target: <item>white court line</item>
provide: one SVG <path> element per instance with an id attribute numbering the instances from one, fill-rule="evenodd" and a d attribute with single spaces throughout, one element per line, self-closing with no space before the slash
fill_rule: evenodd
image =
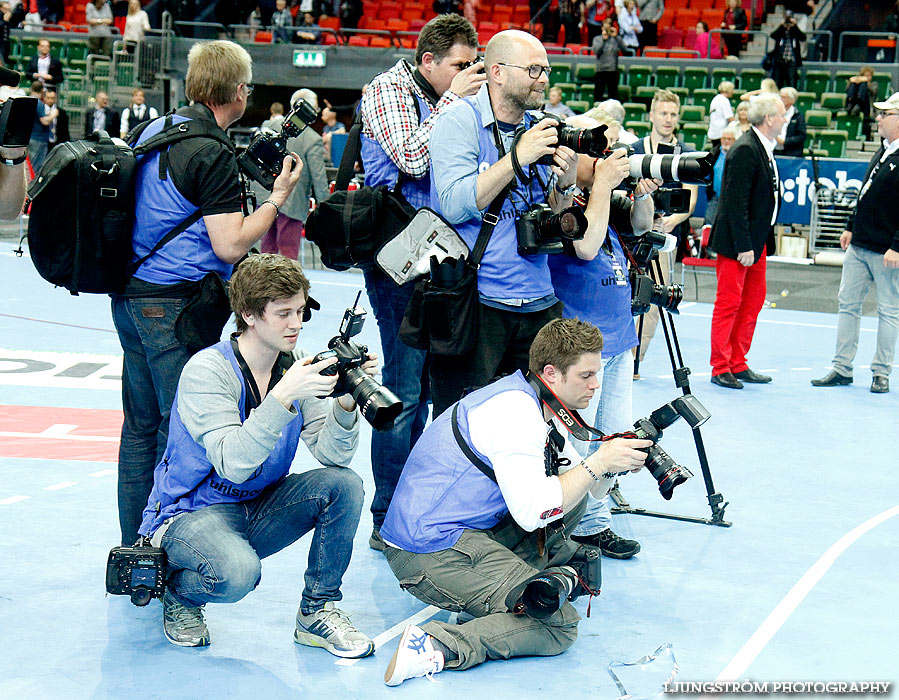
<path id="1" fill-rule="evenodd" d="M 79 435 L 47 434 L 47 431 L 40 433 L 17 432 L 7 431 L 0 431 L 0 437 L 34 438 L 43 439 L 50 438 L 55 439 L 75 441 L 98 442 L 119 442 L 119 437 Z"/>
<path id="2" fill-rule="evenodd" d="M 837 328 L 836 325 L 821 324 L 792 321 L 787 321 L 759 318 L 757 322 L 780 325 L 807 327 L 831 329 L 833 330 Z M 712 314 L 694 313 L 684 313 L 683 316 L 687 316 L 707 318 L 711 318 Z M 876 332 L 877 328 L 863 328 L 859 329 L 864 332 Z"/>
<path id="3" fill-rule="evenodd" d="M 43 491 L 44 490 L 49 491 L 56 491 L 68 488 L 77 485 L 77 482 L 67 481 L 69 482 L 61 482 L 50 486 L 44 487 Z"/>
<path id="4" fill-rule="evenodd" d="M 115 474 L 117 470 L 113 469 L 107 469 L 99 471 L 89 474 L 88 476 L 95 478 L 103 477 Z"/>
<path id="5" fill-rule="evenodd" d="M 79 426 L 76 424 L 54 424 L 39 434 L 40 437 L 51 438 L 59 438 L 66 437 L 70 432 Z"/>
<path id="6" fill-rule="evenodd" d="M 742 676 L 768 643 L 816 585 L 832 566 L 838 557 L 862 536 L 877 526 L 899 514 L 899 504 L 866 521 L 849 532 L 832 545 L 798 581 L 717 677 L 715 681 L 736 681 Z M 700 700 L 708 700 L 716 695 L 701 696 Z"/>
<path id="7" fill-rule="evenodd" d="M 0 505 L 7 505 L 12 504 L 26 500 L 30 499 L 30 496 L 20 495 L 19 496 L 15 496 L 0 500 Z"/>
<path id="8" fill-rule="evenodd" d="M 415 614 L 386 630 L 382 633 L 373 639 L 375 646 L 375 650 L 381 648 L 385 643 L 398 636 L 404 630 L 407 625 L 412 624 L 416 625 L 426 620 L 442 610 L 434 606 L 428 606 Z M 362 659 L 341 659 L 335 662 L 335 665 L 346 666 L 351 666 Z"/>

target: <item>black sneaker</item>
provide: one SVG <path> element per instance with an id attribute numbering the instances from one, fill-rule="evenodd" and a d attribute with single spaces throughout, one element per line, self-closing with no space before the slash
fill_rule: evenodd
<path id="1" fill-rule="evenodd" d="M 629 559 L 641 551 L 641 545 L 636 541 L 623 538 L 612 532 L 609 527 L 598 534 L 599 547 L 603 556 L 616 559 Z"/>

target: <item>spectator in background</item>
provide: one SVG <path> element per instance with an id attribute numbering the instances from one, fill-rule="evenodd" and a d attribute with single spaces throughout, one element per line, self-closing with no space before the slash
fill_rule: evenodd
<path id="1" fill-rule="evenodd" d="M 132 89 L 131 105 L 123 110 L 121 119 L 120 132 L 121 137 L 124 139 L 130 131 L 141 123 L 155 119 L 159 116 L 156 109 L 145 104 L 145 95 L 143 90 L 139 88 Z"/>
<path id="2" fill-rule="evenodd" d="M 96 54 L 110 55 L 112 47 L 112 34 L 111 27 L 113 23 L 113 15 L 107 0 L 92 0 L 86 4 L 85 11 L 86 22 L 89 28 L 88 32 L 89 36 L 88 41 L 90 52 Z"/>
<path id="3" fill-rule="evenodd" d="M 594 77 L 594 101 L 601 101 L 607 92 L 610 99 L 618 99 L 618 60 L 619 52 L 627 51 L 627 47 L 622 38 L 618 36 L 618 31 L 612 23 L 612 19 L 608 18 L 603 22 L 601 33 L 592 40 L 591 49 L 596 57 L 597 62 Z"/>
<path id="4" fill-rule="evenodd" d="M 321 29 L 317 23 L 312 13 L 306 12 L 303 16 L 303 24 L 299 26 L 295 34 L 296 38 L 296 43 L 305 44 L 318 44 L 321 40 Z"/>
<path id="5" fill-rule="evenodd" d="M 764 78 L 760 84 L 760 88 L 755 90 L 745 92 L 740 96 L 740 100 L 748 103 L 754 96 L 765 93 L 779 94 L 779 89 L 777 84 L 772 78 Z"/>
<path id="6" fill-rule="evenodd" d="M 262 122 L 260 129 L 275 132 L 280 132 L 283 123 L 285 118 L 283 104 L 279 102 L 273 102 L 270 107 L 270 118 Z"/>
<path id="7" fill-rule="evenodd" d="M 718 94 L 711 100 L 709 111 L 709 124 L 708 137 L 713 146 L 718 146 L 722 132 L 734 116 L 734 111 L 731 102 L 735 86 L 733 82 L 725 80 L 718 84 Z"/>
<path id="8" fill-rule="evenodd" d="M 780 89 L 780 96 L 786 109 L 785 116 L 785 123 L 780 133 L 777 137 L 777 145 L 776 150 L 779 155 L 797 157 L 802 157 L 806 138 L 806 125 L 804 117 L 796 108 L 795 103 L 798 96 L 797 89 L 790 87 Z"/>
<path id="9" fill-rule="evenodd" d="M 721 29 L 733 31 L 747 29 L 748 25 L 748 21 L 746 13 L 741 6 L 741 0 L 727 0 L 727 5 L 721 25 Z M 742 47 L 742 36 L 735 34 L 722 34 L 728 55 L 738 57 Z"/>
<path id="10" fill-rule="evenodd" d="M 59 20 L 63 19 L 65 9 L 63 0 L 38 0 L 37 4 L 39 13 L 44 22 L 48 24 L 58 24 Z"/>
<path id="11" fill-rule="evenodd" d="M 877 83 L 873 81 L 874 69 L 869 66 L 863 66 L 859 71 L 858 75 L 850 77 L 847 82 L 846 93 L 846 109 L 849 114 L 857 113 L 863 117 L 863 132 L 866 138 L 870 137 L 871 125 L 870 113 L 872 101 L 876 98 L 878 91 Z"/>
<path id="12" fill-rule="evenodd" d="M 46 39 L 40 39 L 37 46 L 38 54 L 30 59 L 29 65 L 27 73 L 30 79 L 34 81 L 39 81 L 46 87 L 52 87 L 60 85 L 63 81 L 63 73 L 61 61 L 50 54 L 50 42 Z"/>
<path id="13" fill-rule="evenodd" d="M 53 116 L 49 124 L 48 153 L 58 144 L 70 141 L 69 122 L 68 113 L 63 109 L 58 107 L 57 102 L 58 95 L 55 90 L 45 89 L 43 95 L 43 101 L 47 108 Z"/>
<path id="14" fill-rule="evenodd" d="M 617 137 L 611 136 L 610 144 L 618 142 L 630 145 L 637 141 L 638 137 L 632 133 L 621 128 L 626 118 L 626 112 L 621 102 L 616 99 L 610 99 L 602 102 L 584 115 L 593 118 L 597 118 L 598 111 L 606 114 L 612 120 L 618 122 L 619 126 L 617 133 Z"/>
<path id="15" fill-rule="evenodd" d="M 100 91 L 95 95 L 95 105 L 94 109 L 89 109 L 85 115 L 85 126 L 84 133 L 87 135 L 102 130 L 114 136 L 120 133 L 120 119 L 119 114 L 108 106 L 109 100 L 107 93 Z"/>
<path id="16" fill-rule="evenodd" d="M 704 218 L 704 224 L 711 225 L 714 221 L 718 206 L 718 202 L 721 191 L 726 155 L 737 139 L 744 133 L 733 125 L 728 125 L 721 132 L 718 142 L 711 151 L 714 164 L 712 181 L 706 186 L 707 206 Z"/>
<path id="17" fill-rule="evenodd" d="M 263 253 L 278 253 L 294 260 L 299 258 L 299 248 L 310 206 L 310 196 L 319 201 L 328 196 L 328 181 L 326 176 L 324 148 L 322 140 L 314 130 L 310 128 L 303 130 L 299 136 L 287 140 L 287 150 L 298 155 L 303 165 L 299 180 L 273 223 L 261 240 L 260 249 Z M 293 107 L 301 100 L 305 100 L 318 110 L 318 96 L 310 89 L 300 89 L 293 94 L 291 102 Z"/>
<path id="18" fill-rule="evenodd" d="M 816 3 L 812 0 L 786 0 L 783 2 L 785 9 L 792 12 L 799 30 L 804 33 L 808 33 L 810 17 L 814 12 L 816 8 Z"/>
<path id="19" fill-rule="evenodd" d="M 13 15 L 13 11 L 8 0 L 3 0 L 0 4 L 0 59 L 4 68 L 9 61 L 11 45 L 10 44 L 10 30 L 16 26 L 12 24 Z"/>
<path id="20" fill-rule="evenodd" d="M 643 33 L 643 28 L 639 18 L 636 0 L 627 0 L 622 11 L 618 15 L 618 20 L 621 38 L 625 44 L 636 52 L 639 47 L 639 39 L 638 35 Z"/>
<path id="21" fill-rule="evenodd" d="M 751 125 L 748 120 L 749 101 L 741 101 L 737 106 L 734 118 L 729 122 L 728 126 L 734 126 L 739 129 L 740 133 L 744 133 L 750 129 Z"/>
<path id="22" fill-rule="evenodd" d="M 339 15 L 342 27 L 352 29 L 357 27 L 363 13 L 363 4 L 361 0 L 341 0 L 339 7 Z M 471 3 L 473 0 L 469 0 Z"/>
<path id="23" fill-rule="evenodd" d="M 770 71 L 770 76 L 779 87 L 795 87 L 798 83 L 798 71 L 802 64 L 801 51 L 801 43 L 805 41 L 806 35 L 798 27 L 796 21 L 791 12 L 787 11 L 783 21 L 772 33 L 771 37 L 774 42 L 774 48 L 769 55 L 771 64 Z"/>
<path id="24" fill-rule="evenodd" d="M 275 43 L 291 43 L 292 37 L 293 17 L 287 6 L 287 0 L 276 0 L 276 9 L 271 18 L 271 25 L 273 28 L 273 36 Z"/>
<path id="25" fill-rule="evenodd" d="M 696 35 L 694 39 L 694 50 L 698 51 L 701 58 L 721 59 L 722 55 L 720 45 L 719 37 L 710 37 L 708 24 L 700 20 L 695 27 Z"/>
<path id="26" fill-rule="evenodd" d="M 614 19 L 615 13 L 613 3 L 609 0 L 586 0 L 585 5 L 585 17 L 588 33 L 588 41 L 592 46 L 596 37 L 601 34 L 605 20 L 610 20 Z"/>
<path id="27" fill-rule="evenodd" d="M 558 87 L 551 87 L 548 92 L 548 101 L 544 106 L 544 111 L 553 114 L 566 118 L 575 115 L 574 111 L 569 107 L 562 103 L 562 90 Z"/>
<path id="28" fill-rule="evenodd" d="M 50 125 L 57 115 L 56 109 L 48 107 L 43 101 L 44 85 L 39 81 L 34 81 L 31 86 L 30 96 L 38 100 L 36 112 L 28 147 L 28 154 L 34 173 L 38 172 L 46 159 L 48 151 L 48 144 L 50 133 Z"/>
<path id="29" fill-rule="evenodd" d="M 561 42 L 563 46 L 570 43 L 579 44 L 581 40 L 580 24 L 583 11 L 583 0 L 559 0 L 558 7 L 560 24 L 564 29 L 564 41 Z"/>
<path id="30" fill-rule="evenodd" d="M 130 48 L 143 41 L 146 31 L 151 29 L 148 15 L 142 8 L 140 0 L 129 0 L 127 13 L 124 30 L 123 39 L 126 45 Z"/>
<path id="31" fill-rule="evenodd" d="M 334 134 L 346 133 L 345 125 L 337 120 L 336 112 L 327 105 L 321 112 L 321 117 L 324 124 L 321 137 L 324 144 L 325 154 L 326 161 L 331 161 L 331 136 Z"/>
<path id="32" fill-rule="evenodd" d="M 638 7 L 643 31 L 640 37 L 640 43 L 641 47 L 654 46 L 658 44 L 658 24 L 664 12 L 664 0 L 638 0 Z"/>

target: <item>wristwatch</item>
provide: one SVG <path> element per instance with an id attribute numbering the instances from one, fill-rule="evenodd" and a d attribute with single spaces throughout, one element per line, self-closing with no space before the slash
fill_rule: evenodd
<path id="1" fill-rule="evenodd" d="M 581 196 L 584 192 L 576 185 L 578 184 L 573 184 L 568 187 L 564 189 L 560 189 L 557 182 L 555 188 L 558 193 L 565 197 Z"/>

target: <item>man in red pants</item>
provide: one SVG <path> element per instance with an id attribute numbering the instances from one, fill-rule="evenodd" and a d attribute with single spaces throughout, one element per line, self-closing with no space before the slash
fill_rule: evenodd
<path id="1" fill-rule="evenodd" d="M 743 389 L 743 382 L 768 383 L 772 377 L 755 372 L 747 366 L 746 355 L 749 351 L 759 312 L 763 306 L 766 292 L 766 255 L 774 252 L 773 225 L 777 215 L 779 196 L 779 179 L 773 152 L 777 144 L 776 138 L 784 125 L 785 106 L 778 95 L 759 95 L 753 99 L 749 109 L 749 120 L 752 126 L 727 153 L 720 201 L 710 240 L 710 247 L 718 254 L 716 272 L 718 280 L 717 293 L 711 327 L 711 347 L 712 383 L 731 389 Z"/>

